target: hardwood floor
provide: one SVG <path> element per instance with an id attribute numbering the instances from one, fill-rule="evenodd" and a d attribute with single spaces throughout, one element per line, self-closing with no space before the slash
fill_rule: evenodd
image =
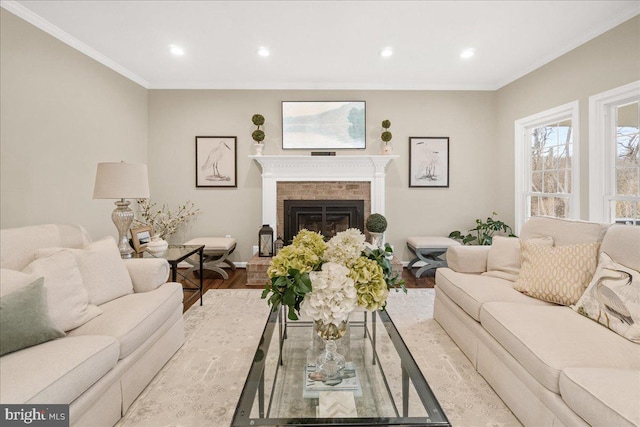
<path id="1" fill-rule="evenodd" d="M 212 289 L 263 289 L 263 287 L 248 286 L 246 270 L 242 268 L 239 268 L 234 271 L 226 270 L 229 276 L 228 280 L 223 280 L 221 276 L 214 272 L 205 270 L 203 284 L 203 292 L 205 293 Z M 406 288 L 433 288 L 435 281 L 434 276 L 435 270 L 429 271 L 427 275 L 423 275 L 423 277 L 416 279 L 414 275 L 416 268 L 412 272 L 405 268 L 403 270 L 402 277 L 405 281 Z M 194 304 L 199 303 L 199 292 L 195 291 L 184 291 L 184 295 L 183 302 L 185 311 Z M 193 275 L 190 279 L 196 283 L 200 280 Z M 192 284 L 183 281 L 183 286 L 192 286 Z"/>

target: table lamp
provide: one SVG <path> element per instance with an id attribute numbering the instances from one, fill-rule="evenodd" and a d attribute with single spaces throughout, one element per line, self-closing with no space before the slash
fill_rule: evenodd
<path id="1" fill-rule="evenodd" d="M 112 219 L 119 233 L 118 242 L 118 247 L 122 258 L 130 258 L 134 252 L 128 241 L 129 230 L 134 218 L 134 212 L 129 208 L 130 202 L 124 199 L 150 198 L 147 169 L 146 164 L 140 164 L 120 162 L 98 163 L 93 196 L 94 199 L 120 199 L 115 202 L 116 208 L 112 214 Z"/>

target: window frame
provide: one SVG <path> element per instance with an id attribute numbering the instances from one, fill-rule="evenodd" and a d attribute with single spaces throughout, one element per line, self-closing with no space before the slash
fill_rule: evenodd
<path id="1" fill-rule="evenodd" d="M 616 126 L 616 116 L 614 110 L 618 107 L 636 101 L 640 101 L 640 80 L 629 84 L 610 90 L 589 97 L 589 220 L 602 223 L 613 223 L 615 219 L 611 217 L 610 201 L 615 198 L 616 188 L 616 157 L 617 149 Z"/>
<path id="2" fill-rule="evenodd" d="M 579 113 L 579 101 L 575 101 L 526 117 L 516 120 L 514 124 L 515 132 L 514 140 L 515 144 L 515 174 L 514 178 L 515 196 L 515 231 L 518 235 L 526 219 L 528 203 L 527 196 L 530 192 L 531 184 L 531 146 L 530 133 L 531 129 L 552 123 L 570 119 L 572 124 L 572 156 L 571 168 L 572 190 L 569 198 L 569 214 L 567 218 L 576 219 L 580 218 L 580 136 Z"/>

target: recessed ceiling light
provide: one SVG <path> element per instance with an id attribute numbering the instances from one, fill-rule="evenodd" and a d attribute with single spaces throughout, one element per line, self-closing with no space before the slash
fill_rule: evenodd
<path id="1" fill-rule="evenodd" d="M 270 55 L 270 51 L 265 47 L 260 47 L 257 52 L 259 56 L 263 57 L 267 57 Z"/>
<path id="2" fill-rule="evenodd" d="M 389 57 L 393 55 L 393 51 L 390 47 L 386 47 L 380 52 L 380 56 L 385 57 Z"/>
<path id="3" fill-rule="evenodd" d="M 173 55 L 180 56 L 184 54 L 184 49 L 179 46 L 172 44 L 169 46 L 170 51 Z"/>
<path id="4" fill-rule="evenodd" d="M 464 49 L 460 54 L 460 58 L 464 59 L 468 59 L 474 56 L 475 54 L 475 49 L 471 48 L 467 48 L 469 49 Z"/>

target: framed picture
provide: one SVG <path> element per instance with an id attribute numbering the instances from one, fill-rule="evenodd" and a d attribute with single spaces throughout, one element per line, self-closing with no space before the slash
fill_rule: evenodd
<path id="1" fill-rule="evenodd" d="M 409 137 L 409 187 L 449 187 L 449 137 Z"/>
<path id="2" fill-rule="evenodd" d="M 329 101 L 282 101 L 282 115 L 283 149 L 366 149 L 365 135 L 366 131 L 366 101 Z"/>
<path id="3" fill-rule="evenodd" d="M 137 253 L 143 252 L 150 241 L 153 233 L 153 230 L 151 226 L 144 226 L 137 228 L 130 230 L 134 249 Z"/>
<path id="4" fill-rule="evenodd" d="M 196 136 L 196 187 L 229 187 L 233 188 L 237 187 L 237 137 Z"/>

